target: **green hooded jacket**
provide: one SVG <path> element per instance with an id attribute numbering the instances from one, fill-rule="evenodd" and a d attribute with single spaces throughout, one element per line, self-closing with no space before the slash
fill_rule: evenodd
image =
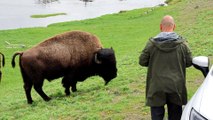
<path id="1" fill-rule="evenodd" d="M 163 106 L 168 102 L 170 102 L 179 105 L 184 105 L 187 103 L 187 99 L 186 80 L 186 67 L 190 67 L 192 64 L 192 59 L 190 50 L 187 44 L 187 41 L 180 36 L 173 32 L 169 33 L 162 32 L 156 37 L 149 40 L 146 46 L 142 52 L 139 58 L 139 65 L 148 67 L 146 86 L 146 105 L 151 106 Z"/>

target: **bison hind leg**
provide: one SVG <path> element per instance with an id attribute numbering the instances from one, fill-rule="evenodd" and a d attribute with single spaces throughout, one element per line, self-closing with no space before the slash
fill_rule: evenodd
<path id="1" fill-rule="evenodd" d="M 27 99 L 28 104 L 32 104 L 33 102 L 31 95 L 31 91 L 33 84 L 30 82 L 25 82 L 24 85 L 25 92 Z"/>
<path id="2" fill-rule="evenodd" d="M 20 69 L 22 70 L 22 75 L 24 83 L 23 89 L 24 88 L 27 100 L 28 104 L 32 104 L 33 102 L 31 95 L 31 91 L 33 84 L 31 80 L 25 73 L 23 70 L 24 69 Z"/>
<path id="3" fill-rule="evenodd" d="M 42 88 L 43 84 L 43 81 L 45 80 L 39 80 L 35 83 L 34 84 L 34 88 L 39 95 L 46 101 L 52 100 L 51 99 L 51 98 L 47 96 L 44 92 Z M 39 82 L 38 83 L 38 81 L 39 81 Z"/>

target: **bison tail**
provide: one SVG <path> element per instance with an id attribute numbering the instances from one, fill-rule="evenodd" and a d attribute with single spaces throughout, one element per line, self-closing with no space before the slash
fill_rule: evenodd
<path id="1" fill-rule="evenodd" d="M 24 53 L 22 52 L 17 52 L 13 55 L 12 60 L 12 62 L 11 62 L 13 69 L 15 66 L 15 57 L 18 55 L 22 55 Z"/>
<path id="2" fill-rule="evenodd" d="M 0 52 L 0 53 L 2 57 L 2 65 L 4 68 L 5 62 L 5 58 L 4 54 Z M 1 68 L 1 64 L 0 66 Z"/>

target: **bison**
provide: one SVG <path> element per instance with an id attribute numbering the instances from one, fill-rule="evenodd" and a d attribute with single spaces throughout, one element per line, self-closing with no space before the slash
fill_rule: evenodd
<path id="1" fill-rule="evenodd" d="M 2 64 L 3 68 L 5 64 L 5 59 L 4 54 L 0 52 L 1 57 L 2 56 L 1 60 L 2 60 L 0 64 L 0 69 Z M 2 74 L 1 69 L 0 72 L 0 81 L 1 83 Z"/>
<path id="2" fill-rule="evenodd" d="M 36 91 L 45 101 L 49 101 L 51 98 L 44 93 L 42 89 L 44 79 L 47 79 L 49 81 L 62 77 L 62 83 L 65 90 L 66 95 L 70 95 L 70 87 L 73 92 L 77 91 L 76 87 L 77 81 L 83 81 L 89 77 L 97 75 L 103 78 L 105 82 L 105 86 L 110 81 L 117 76 L 116 60 L 114 50 L 111 48 L 103 48 L 101 43 L 99 39 L 94 35 L 90 33 L 82 31 L 69 31 L 71 32 L 66 32 L 62 34 L 57 35 L 44 41 L 33 47 L 25 51 L 21 52 L 17 52 L 13 55 L 11 63 L 14 69 L 15 65 L 15 57 L 19 54 L 19 62 L 20 70 L 22 75 L 27 102 L 30 104 L 33 102 L 31 95 L 32 85 Z"/>

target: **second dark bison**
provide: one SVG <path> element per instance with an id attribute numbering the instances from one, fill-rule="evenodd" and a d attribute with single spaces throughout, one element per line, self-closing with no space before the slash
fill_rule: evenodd
<path id="1" fill-rule="evenodd" d="M 4 54 L 0 52 L 1 57 L 2 57 L 0 61 L 0 69 L 2 64 L 3 68 L 5 64 L 5 59 Z M 1 83 L 2 74 L 1 69 L 0 72 L 0 81 Z M 1 62 L 1 60 L 2 60 L 2 61 Z"/>
<path id="2" fill-rule="evenodd" d="M 31 89 L 33 85 L 36 91 L 45 101 L 49 101 L 51 99 L 43 92 L 42 88 L 44 79 L 46 79 L 49 81 L 63 76 L 62 82 L 66 95 L 70 95 L 70 87 L 73 92 L 77 91 L 76 87 L 77 81 L 83 81 L 88 77 L 96 75 L 100 76 L 104 79 L 106 85 L 110 81 L 117 76 L 116 60 L 114 50 L 111 48 L 102 48 L 100 41 L 96 36 L 86 32 L 80 31 L 70 31 L 72 32 L 67 32 L 53 37 L 46 40 L 28 50 L 21 52 L 17 52 L 13 55 L 12 62 L 12 66 L 15 67 L 15 57 L 19 54 L 19 64 L 23 79 L 24 83 L 24 87 L 28 103 L 31 104 L 33 101 L 31 95 Z"/>

